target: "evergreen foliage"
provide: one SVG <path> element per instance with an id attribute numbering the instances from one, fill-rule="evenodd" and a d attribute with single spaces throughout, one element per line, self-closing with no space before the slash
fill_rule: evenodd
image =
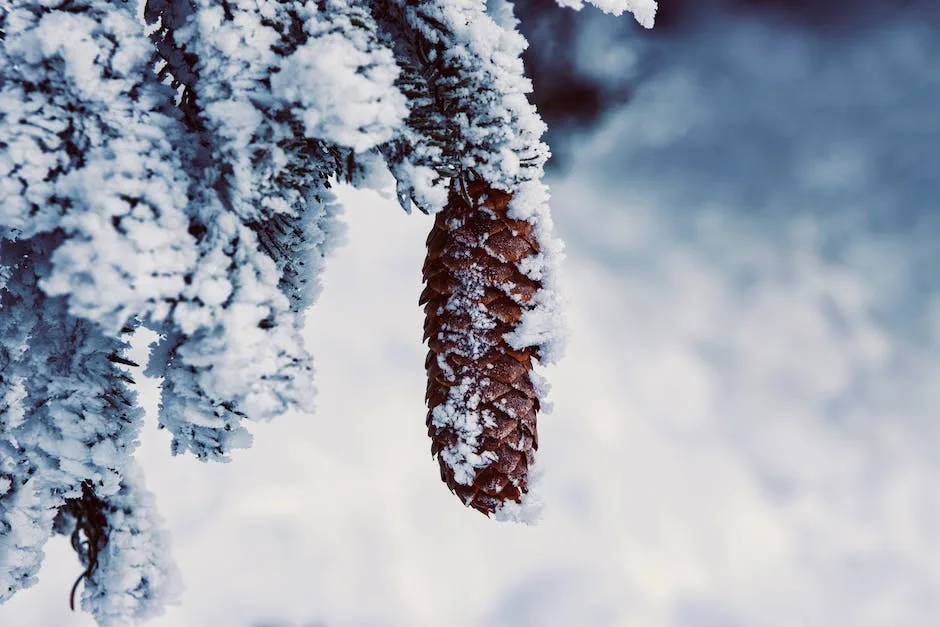
<path id="1" fill-rule="evenodd" d="M 158 423 L 172 434 L 172 451 L 225 462 L 232 449 L 251 444 L 246 421 L 270 420 L 291 409 L 312 410 L 312 361 L 301 336 L 305 312 L 317 296 L 324 259 L 343 237 L 332 187 L 338 181 L 369 187 L 386 167 L 396 176 L 401 205 L 435 214 L 456 197 L 485 212 L 484 188 L 502 193 L 506 224 L 530 224 L 532 249 L 512 270 L 538 287 L 500 341 L 501 350 L 554 359 L 560 338 L 553 274 L 560 246 L 553 238 L 541 176 L 548 149 L 538 140 L 544 127 L 530 102 L 520 56 L 525 45 L 507 2 L 474 0 L 328 0 L 297 2 L 259 0 L 147 0 L 142 24 L 132 3 L 101 0 L 12 0 L 0 10 L 0 602 L 35 582 L 46 540 L 55 532 L 70 536 L 83 566 L 81 605 L 104 625 L 153 616 L 178 590 L 165 533 L 133 461 L 142 414 L 133 386 L 138 366 L 127 358 L 128 338 L 142 324 L 162 337 L 151 349 L 146 373 L 163 378 Z M 610 13 L 631 10 L 648 26 L 656 6 L 652 0 L 595 0 Z M 528 485 L 506 490 L 517 512 Z M 534 438 L 534 415 L 526 418 L 526 438 Z M 486 503 L 485 513 L 499 512 L 500 502 Z"/>

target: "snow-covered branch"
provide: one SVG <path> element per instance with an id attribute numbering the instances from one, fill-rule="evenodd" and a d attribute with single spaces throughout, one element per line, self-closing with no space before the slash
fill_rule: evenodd
<path id="1" fill-rule="evenodd" d="M 232 449 L 251 444 L 246 421 L 268 420 L 293 409 L 313 410 L 313 364 L 302 337 L 305 313 L 319 293 L 324 260 L 344 236 L 333 185 L 373 186 L 392 170 L 402 206 L 439 214 L 428 255 L 429 426 L 446 482 L 469 505 L 502 518 L 527 516 L 537 417 L 547 389 L 531 366 L 557 357 L 562 338 L 554 276 L 562 246 L 554 237 L 541 172 L 550 152 L 540 139 L 545 127 L 527 96 L 531 88 L 520 59 L 526 45 L 506 0 L 316 0 L 147 0 L 142 24 L 132 3 L 101 0 L 11 0 L 0 9 L 0 603 L 35 581 L 44 543 L 54 531 L 69 534 L 84 568 L 82 605 L 106 625 L 154 615 L 172 595 L 174 577 L 157 514 L 132 461 L 141 421 L 127 341 L 141 324 L 160 334 L 148 357 L 147 374 L 163 378 L 158 423 L 172 434 L 172 450 L 206 460 L 227 460 Z M 646 25 L 656 3 L 638 0 L 595 0 L 607 12 L 631 11 Z"/>

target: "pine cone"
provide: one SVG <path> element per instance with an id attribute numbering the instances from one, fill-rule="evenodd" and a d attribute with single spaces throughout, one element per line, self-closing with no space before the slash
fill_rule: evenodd
<path id="1" fill-rule="evenodd" d="M 528 473 L 537 446 L 536 415 L 540 404 L 531 379 L 535 347 L 515 351 L 503 337 L 519 324 L 524 311 L 531 308 L 541 282 L 528 278 L 520 269 L 520 263 L 540 251 L 529 222 L 506 217 L 511 195 L 474 182 L 467 190 L 472 206 L 459 194 L 452 191 L 446 206 L 438 215 L 427 241 L 428 252 L 423 272 L 426 285 L 419 304 L 425 304 L 425 338 L 430 346 L 425 366 L 428 376 L 426 399 L 428 403 L 427 425 L 432 442 L 432 454 L 438 457 L 443 482 L 466 504 L 489 516 L 510 501 L 520 503 L 528 488 Z"/>

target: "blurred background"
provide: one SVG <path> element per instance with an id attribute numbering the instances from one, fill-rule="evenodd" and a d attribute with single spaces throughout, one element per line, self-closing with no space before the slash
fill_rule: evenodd
<path id="1" fill-rule="evenodd" d="M 568 253 L 562 274 L 572 336 L 565 360 L 548 370 L 555 410 L 540 421 L 543 521 L 536 527 L 499 524 L 463 508 L 440 481 L 425 432 L 422 316 L 417 304 L 428 217 L 402 214 L 391 197 L 343 189 L 350 239 L 328 266 L 324 294 L 309 316 L 307 339 L 318 365 L 318 411 L 255 427 L 255 445 L 227 465 L 207 465 L 168 454 L 168 438 L 152 422 L 157 382 L 144 382 L 151 413 L 139 455 L 166 522 L 186 588 L 181 605 L 148 624 L 157 627 L 799 627 L 935 626 L 940 615 L 940 58 L 940 3 L 929 1 L 663 0 L 653 32 L 589 8 L 575 13 L 545 0 L 520 0 L 517 13 L 532 47 L 525 59 L 551 132 L 553 216 Z M 68 612 L 68 590 L 80 569 L 64 537 L 50 543 L 39 584 L 0 608 L 0 626 L 93 626 L 88 615 Z"/>

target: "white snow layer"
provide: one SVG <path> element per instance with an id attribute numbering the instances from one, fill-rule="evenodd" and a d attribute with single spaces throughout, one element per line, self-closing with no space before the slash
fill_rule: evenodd
<path id="1" fill-rule="evenodd" d="M 669 71 L 650 82 L 579 154 L 567 181 L 553 185 L 556 222 L 569 243 L 564 279 L 572 296 L 570 356 L 553 370 L 556 417 L 542 423 L 540 460 L 547 472 L 541 487 L 550 506 L 536 529 L 494 525 L 469 514 L 439 484 L 422 423 L 423 352 L 414 337 L 422 321 L 415 305 L 427 218 L 403 215 L 375 194 L 349 192 L 351 245 L 336 263 L 331 287 L 312 314 L 305 337 L 319 349 L 322 421 L 290 416 L 259 428 L 256 446 L 227 468 L 202 467 L 190 459 L 166 459 L 164 439 L 150 431 L 140 451 L 174 535 L 174 546 L 190 588 L 182 605 L 153 620 L 153 627 L 259 624 L 408 627 L 457 627 L 683 626 L 933 625 L 940 614 L 940 551 L 937 381 L 940 377 L 936 229 L 938 58 L 936 28 L 901 10 L 892 22 L 836 37 L 801 36 L 783 27 L 715 19 L 710 36 L 662 50 Z M 0 607 L 3 625 L 92 625 L 91 619 L 70 613 L 61 593 L 73 580 L 74 557 L 64 541 L 50 549 L 41 583 Z M 461 577 L 442 576 L 442 546 Z M 146 406 L 156 403 L 150 381 Z"/>
<path id="2" fill-rule="evenodd" d="M 33 11 L 28 2 L 15 5 L 6 16 L 6 36 L 0 62 L 4 80 L 0 88 L 0 136 L 8 146 L 0 155 L 0 237 L 23 239 L 60 228 L 69 236 L 53 257 L 53 271 L 42 279 L 47 294 L 68 296 L 71 313 L 98 322 L 114 333 L 133 315 L 163 317 L 183 286 L 183 275 L 197 256 L 184 213 L 187 181 L 174 145 L 180 142 L 172 121 L 152 109 L 167 93 L 146 79 L 152 50 L 132 10 L 109 10 L 91 1 L 92 12 Z M 47 87 L 35 90 L 37 82 Z"/>
<path id="3" fill-rule="evenodd" d="M 272 94 L 290 104 L 293 112 L 303 123 L 307 136 L 325 139 L 360 152 L 392 139 L 399 129 L 407 112 L 406 100 L 393 84 L 400 72 L 391 50 L 379 42 L 372 17 L 352 3 L 333 0 L 327 4 L 326 16 L 317 15 L 306 22 L 305 30 L 311 38 L 280 63 L 280 71 L 271 78 Z"/>
<path id="4" fill-rule="evenodd" d="M 124 471 L 119 491 L 108 498 L 107 529 L 107 543 L 97 558 L 97 565 L 90 577 L 85 579 L 81 600 L 82 609 L 91 613 L 102 627 L 126 625 L 129 620 L 139 621 L 163 614 L 167 605 L 177 601 L 182 590 L 182 584 L 178 570 L 171 559 L 172 551 L 167 533 L 163 529 L 163 520 L 156 512 L 155 498 L 143 485 L 142 472 L 132 463 Z"/>
<path id="5" fill-rule="evenodd" d="M 32 585 L 43 556 L 43 546 L 52 533 L 52 520 L 66 499 L 79 496 L 81 483 L 93 484 L 96 494 L 105 501 L 117 493 L 136 443 L 143 410 L 136 405 L 136 394 L 127 384 L 123 368 L 110 360 L 123 353 L 127 345 L 102 333 L 98 325 L 70 316 L 64 299 L 46 296 L 38 287 L 38 277 L 49 270 L 51 253 L 57 242 L 52 236 L 40 236 L 21 242 L 4 242 L 0 249 L 0 265 L 11 268 L 15 277 L 0 292 L 0 397 L 5 407 L 0 416 L 0 472 L 6 481 L 0 502 L 0 603 L 21 588 Z M 139 604 L 157 607 L 164 601 L 144 591 L 135 598 Z M 143 502 L 136 516 L 154 516 Z M 133 577 L 135 563 L 121 570 Z M 159 552 L 161 547 L 143 547 L 148 550 Z"/>
<path id="6" fill-rule="evenodd" d="M 0 384 L 2 475 L 0 479 L 0 600 L 33 583 L 56 510 L 88 483 L 112 509 L 112 538 L 84 592 L 84 602 L 103 624 L 153 615 L 168 597 L 172 578 L 151 501 L 130 469 L 141 417 L 129 373 L 119 364 L 126 349 L 121 334 L 141 323 L 157 329 L 165 338 L 151 356 L 148 372 L 164 377 L 159 422 L 174 435 L 173 451 L 191 451 L 200 459 L 226 459 L 230 450 L 251 443 L 242 420 L 267 420 L 295 408 L 312 409 L 312 364 L 301 333 L 305 309 L 317 295 L 323 258 L 338 240 L 337 205 L 329 189 L 332 176 L 365 183 L 375 147 L 410 133 L 400 127 L 408 105 L 396 86 L 399 64 L 365 3 L 339 0 L 299 4 L 252 0 L 153 3 L 175 19 L 174 41 L 199 68 L 170 67 L 197 96 L 196 120 L 169 113 L 173 95 L 150 74 L 153 49 L 131 3 L 79 0 L 67 3 L 17 0 L 4 8 L 0 95 L 0 299 Z M 444 42 L 443 63 L 458 71 L 452 96 L 462 109 L 452 115 L 461 167 L 516 195 L 513 212 L 534 222 L 544 252 L 524 270 L 543 281 L 544 288 L 512 341 L 518 346 L 538 344 L 545 361 L 558 352 L 554 268 L 560 248 L 551 235 L 541 168 L 549 153 L 538 139 L 545 127 L 524 95 L 530 90 L 519 55 L 526 43 L 504 15 L 497 24 L 478 1 L 458 0 L 403 7 L 410 27 L 431 43 Z M 443 203 L 442 187 L 425 163 L 408 163 L 395 171 L 410 175 L 416 196 L 433 207 Z M 446 42 L 433 22 L 447 26 Z"/>
<path id="7" fill-rule="evenodd" d="M 459 156 L 461 169 L 478 176 L 495 188 L 512 193 L 509 217 L 529 221 L 541 247 L 541 252 L 518 264 L 525 275 L 543 283 L 517 329 L 506 338 L 514 348 L 536 347 L 543 365 L 555 361 L 561 354 L 566 334 L 555 275 L 563 247 L 553 234 L 546 187 L 541 181 L 549 150 L 539 139 L 546 127 L 525 94 L 531 91 L 531 82 L 525 77 L 521 54 L 527 44 L 504 9 L 474 0 L 440 0 L 416 5 L 399 1 L 404 20 L 425 41 L 416 62 L 421 67 L 430 66 L 431 89 L 445 95 L 440 96 L 454 112 L 445 118 L 452 147 Z M 431 409 L 435 420 L 454 426 L 459 439 L 442 457 L 460 479 L 493 462 L 493 455 L 479 455 L 477 438 L 481 430 L 469 396 L 457 385 L 451 388 L 445 406 Z M 413 130 L 411 160 L 426 164 L 441 160 L 438 144 Z M 405 173 L 405 188 L 418 187 Z M 442 207 L 431 205 L 424 209 L 434 212 Z M 513 513 L 507 510 L 500 518 L 511 518 Z M 392 171 L 401 176 L 401 167 Z"/>
<path id="8" fill-rule="evenodd" d="M 222 7 L 212 2 L 199 2 L 186 24 L 175 29 L 178 44 L 199 60 L 200 73 L 191 88 L 198 94 L 211 159 L 217 165 L 205 172 L 204 187 L 194 200 L 194 217 L 201 226 L 200 256 L 172 316 L 176 327 L 166 332 L 168 364 L 152 363 L 152 371 L 165 377 L 160 422 L 174 434 L 174 452 L 190 451 L 202 459 L 225 459 L 230 448 L 249 446 L 251 438 L 241 421 L 270 419 L 292 408 L 313 408 L 312 361 L 299 334 L 305 311 L 318 294 L 324 257 L 340 240 L 339 209 L 329 188 L 329 177 L 339 172 L 337 147 L 324 147 L 324 140 L 344 142 L 361 151 L 383 140 L 403 111 L 387 55 L 367 26 L 352 26 L 353 5 L 342 2 L 327 3 L 332 12 L 319 12 L 314 4 L 292 6 L 277 2 L 245 0 Z M 316 54 L 351 52 L 350 42 L 361 44 L 351 65 L 321 64 Z M 298 47 L 291 33 L 302 26 L 308 42 Z M 324 94 L 310 86 L 328 78 L 333 89 Z M 336 108 L 352 95 L 361 96 L 356 107 Z M 319 136 L 325 127 L 312 124 L 317 119 L 330 126 L 333 136 Z"/>
<path id="9" fill-rule="evenodd" d="M 591 4 L 608 13 L 619 15 L 625 12 L 631 12 L 639 23 L 646 28 L 653 28 L 658 4 L 655 0 L 586 0 Z M 558 5 L 580 10 L 585 4 L 585 0 L 555 0 Z"/>

